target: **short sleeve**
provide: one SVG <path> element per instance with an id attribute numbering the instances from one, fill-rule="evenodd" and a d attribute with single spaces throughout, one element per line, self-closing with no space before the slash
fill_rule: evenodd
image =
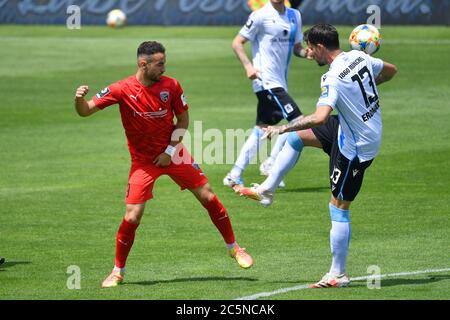
<path id="1" fill-rule="evenodd" d="M 94 102 L 96 107 L 100 109 L 103 109 L 107 107 L 120 102 L 121 98 L 121 91 L 122 93 L 121 85 L 118 83 L 114 83 L 103 89 L 99 92 L 92 98 Z"/>
<path id="2" fill-rule="evenodd" d="M 241 36 L 248 40 L 252 42 L 255 41 L 256 38 L 260 28 L 260 20 L 257 15 L 254 11 L 249 17 L 246 23 L 241 29 L 239 33 Z"/>
<path id="3" fill-rule="evenodd" d="M 172 101 L 172 107 L 174 111 L 175 114 L 180 114 L 187 110 L 189 108 L 186 97 L 185 96 L 183 90 L 178 82 L 176 82 L 175 88 L 175 92 L 174 97 Z"/>
<path id="4" fill-rule="evenodd" d="M 339 95 L 338 94 L 338 89 L 334 81 L 333 81 L 325 75 L 322 77 L 321 88 L 321 96 L 320 96 L 318 101 L 317 106 L 329 106 L 333 108 L 334 109 L 338 100 Z"/>
<path id="5" fill-rule="evenodd" d="M 368 57 L 368 58 L 371 63 L 374 76 L 376 77 L 380 74 L 384 67 L 384 63 L 383 60 L 369 56 Z"/>
<path id="6" fill-rule="evenodd" d="M 299 12 L 297 14 L 297 31 L 295 37 L 295 43 L 299 43 L 303 41 L 302 23 L 301 13 L 297 10 L 295 11 Z"/>

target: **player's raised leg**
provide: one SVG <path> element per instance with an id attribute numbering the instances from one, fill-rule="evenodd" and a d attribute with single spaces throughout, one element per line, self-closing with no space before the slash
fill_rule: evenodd
<path id="1" fill-rule="evenodd" d="M 242 268 L 250 268 L 253 264 L 253 259 L 246 251 L 237 244 L 231 222 L 226 209 L 218 198 L 213 192 L 209 184 L 208 183 L 196 188 L 190 190 L 195 196 L 207 211 L 213 223 L 221 234 L 225 242 L 231 257 L 233 257 Z"/>
<path id="2" fill-rule="evenodd" d="M 116 236 L 116 250 L 115 265 L 110 275 L 102 282 L 102 287 L 113 287 L 122 283 L 124 278 L 126 261 L 134 241 L 136 230 L 138 227 L 144 212 L 145 204 L 127 204 L 125 217 L 123 219 Z"/>
<path id="3" fill-rule="evenodd" d="M 239 191 L 241 195 L 259 201 L 261 205 L 266 206 L 264 207 L 271 205 L 273 200 L 273 195 L 277 187 L 290 170 L 295 166 L 299 159 L 302 151 L 305 146 L 310 146 L 319 148 L 323 148 L 317 137 L 314 134 L 312 130 L 301 130 L 303 131 L 293 132 L 287 134 L 288 138 L 281 151 L 277 157 L 273 166 L 270 174 L 261 185 L 256 184 L 251 188 L 241 188 Z"/>

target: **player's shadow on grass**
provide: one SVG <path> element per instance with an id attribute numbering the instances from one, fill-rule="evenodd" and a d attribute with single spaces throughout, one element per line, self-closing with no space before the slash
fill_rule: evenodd
<path id="1" fill-rule="evenodd" d="M 320 187 L 316 187 L 298 188 L 291 188 L 277 189 L 277 193 L 299 193 L 316 192 L 320 192 L 327 191 L 331 188 L 328 186 L 324 186 Z"/>
<path id="2" fill-rule="evenodd" d="M 31 264 L 31 261 L 8 261 L 8 260 L 1 265 L 0 266 L 0 272 L 3 271 L 7 271 L 4 269 L 7 269 L 16 265 L 29 264 Z"/>
<path id="3" fill-rule="evenodd" d="M 386 287 L 398 286 L 403 285 L 423 285 L 441 281 L 450 280 L 450 275 L 434 275 L 432 276 L 428 276 L 428 278 L 413 279 L 391 278 L 385 279 L 381 279 L 381 288 Z M 367 280 L 359 280 L 357 281 L 352 281 L 350 286 L 367 287 Z"/>
<path id="4" fill-rule="evenodd" d="M 131 284 L 144 285 L 148 286 L 167 283 L 187 282 L 208 281 L 258 281 L 257 279 L 245 277 L 194 277 L 190 278 L 178 278 L 166 280 L 159 280 L 131 282 L 127 282 L 124 284 Z"/>

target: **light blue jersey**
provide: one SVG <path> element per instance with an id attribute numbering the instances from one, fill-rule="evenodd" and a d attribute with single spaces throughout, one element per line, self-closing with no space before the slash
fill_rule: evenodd
<path id="1" fill-rule="evenodd" d="M 317 106 L 330 106 L 338 112 L 339 118 L 338 145 L 341 153 L 350 160 L 358 157 L 361 162 L 371 160 L 377 155 L 381 143 L 382 129 L 381 110 L 379 104 L 379 98 L 375 80 L 382 70 L 384 64 L 382 60 L 370 56 L 360 51 L 353 50 L 349 52 L 343 52 L 333 61 L 327 73 L 322 76 L 321 86 L 322 94 L 318 102 Z"/>
<path id="2" fill-rule="evenodd" d="M 298 10 L 287 8 L 284 14 L 280 14 L 269 2 L 262 8 L 252 13 L 249 18 L 246 24 L 240 31 L 240 35 L 252 43 L 253 65 L 256 69 L 260 70 L 262 81 L 258 79 L 253 81 L 253 90 L 256 92 L 266 89 L 270 89 L 280 87 L 288 90 L 287 82 L 288 70 L 293 50 L 294 44 L 301 42 L 303 40 L 301 16 Z"/>

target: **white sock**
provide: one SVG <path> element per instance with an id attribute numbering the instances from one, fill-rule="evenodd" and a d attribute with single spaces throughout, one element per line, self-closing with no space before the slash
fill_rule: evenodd
<path id="1" fill-rule="evenodd" d="M 124 274 L 125 272 L 125 266 L 124 268 L 120 268 L 116 266 L 114 266 L 113 271 L 118 272 L 120 272 L 120 274 Z"/>
<path id="2" fill-rule="evenodd" d="M 292 133 L 286 135 L 288 136 L 287 141 L 278 155 L 272 168 L 270 174 L 260 186 L 259 190 L 263 191 L 268 190 L 274 192 L 287 173 L 294 167 L 298 160 L 300 156 L 303 147 L 303 143 L 296 133 L 292 131 Z"/>
<path id="3" fill-rule="evenodd" d="M 349 218 L 349 210 L 345 210 L 339 209 L 334 206 L 330 204 L 330 212 L 332 219 L 332 227 L 330 231 L 330 244 L 332 255 L 332 264 L 330 269 L 330 273 L 337 275 L 342 274 L 346 272 L 346 264 L 348 253 L 349 245 L 351 234 L 351 228 Z"/>
<path id="4" fill-rule="evenodd" d="M 234 248 L 235 244 L 236 246 L 236 242 L 231 243 L 233 244 L 225 244 L 227 245 L 227 249 L 231 249 Z"/>
<path id="5" fill-rule="evenodd" d="M 288 135 L 286 132 L 285 134 L 279 135 L 275 143 L 272 148 L 271 152 L 270 157 L 271 160 L 268 161 L 275 161 L 275 160 L 282 149 L 288 137 Z"/>
<path id="6" fill-rule="evenodd" d="M 255 127 L 251 134 L 243 146 L 233 168 L 230 173 L 233 178 L 240 178 L 242 173 L 257 153 L 261 142 L 261 138 L 263 134 L 263 132 L 259 127 Z"/>

